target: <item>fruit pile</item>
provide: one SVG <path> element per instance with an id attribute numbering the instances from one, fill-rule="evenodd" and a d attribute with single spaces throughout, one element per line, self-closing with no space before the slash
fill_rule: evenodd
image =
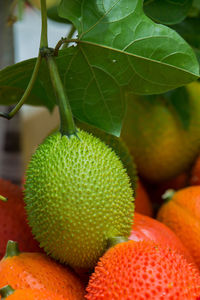
<path id="1" fill-rule="evenodd" d="M 47 137 L 33 155 L 26 172 L 24 188 L 17 186 L 0 178 L 0 195 L 6 198 L 0 201 L 1 226 L 0 231 L 1 242 L 0 247 L 0 294 L 2 299 L 55 299 L 59 300 L 82 299 L 125 299 L 199 299 L 200 295 L 200 172 L 198 155 L 200 143 L 200 107 L 193 91 L 196 87 L 196 83 L 187 87 L 190 92 L 191 126 L 187 132 L 183 130 L 173 109 L 157 98 L 154 105 L 150 107 L 147 100 L 132 99 L 134 110 L 129 110 L 122 132 L 121 139 L 117 139 L 92 128 L 86 128 L 80 123 L 76 134 L 68 137 L 56 132 Z M 146 115 L 142 121 L 137 117 Z"/>

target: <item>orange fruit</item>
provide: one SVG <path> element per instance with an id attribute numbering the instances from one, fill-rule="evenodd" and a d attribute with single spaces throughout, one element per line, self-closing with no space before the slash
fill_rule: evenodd
<path id="1" fill-rule="evenodd" d="M 200 185 L 200 156 L 197 157 L 199 158 L 197 158 L 193 167 L 191 171 L 190 182 L 189 180 L 190 185 Z"/>
<path id="2" fill-rule="evenodd" d="M 186 259 L 190 262 L 194 263 L 194 260 L 187 249 L 182 243 L 175 233 L 162 223 L 154 219 L 144 215 L 137 213 L 135 213 L 134 218 L 134 224 L 133 224 L 131 233 L 129 237 L 130 240 L 137 241 L 154 241 L 155 243 L 163 245 L 175 250 L 180 254 L 184 255 Z"/>
<path id="3" fill-rule="evenodd" d="M 162 205 L 158 213 L 157 219 L 162 222 L 166 225 L 173 230 L 190 252 L 194 259 L 197 265 L 200 267 L 200 186 L 192 186 L 180 190 L 174 193 L 174 194 L 169 201 Z"/>
<path id="4" fill-rule="evenodd" d="M 0 194 L 8 199 L 7 202 L 0 201 L 0 221 L 1 219 L 0 234 L 1 239 L 0 242 L 0 258 L 2 258 L 4 254 L 6 246 L 8 240 L 17 240 L 19 243 L 22 251 L 32 252 L 37 252 L 42 251 L 39 246 L 38 242 L 34 239 L 29 226 L 26 220 L 26 215 L 24 207 L 23 196 L 22 189 L 18 186 L 6 180 L 0 179 Z"/>
<path id="5" fill-rule="evenodd" d="M 6 255 L 4 257 L 0 262 L 0 286 L 11 285 L 15 289 L 23 289 L 27 288 L 44 290 L 48 290 L 56 294 L 62 295 L 68 299 L 73 300 L 78 300 L 84 298 L 84 287 L 80 280 L 70 269 L 59 264 L 51 259 L 46 255 L 42 253 L 23 253 L 18 252 L 17 243 L 9 241 L 7 247 Z"/>
<path id="6" fill-rule="evenodd" d="M 135 204 L 135 211 L 142 214 L 150 216 L 152 216 L 153 212 L 152 207 L 152 203 L 151 205 L 150 199 L 143 185 L 140 180 L 138 180 L 137 185 L 136 191 Z"/>
<path id="7" fill-rule="evenodd" d="M 178 300 L 182 299 L 187 300 L 196 299 L 200 294 L 200 275 L 198 269 L 192 264 L 188 264 L 184 257 L 169 248 L 161 246 L 157 246 L 154 242 L 148 241 L 137 242 L 129 241 L 117 245 L 109 249 L 99 261 L 86 289 L 87 291 L 86 299 L 90 300 L 101 299 L 111 300 L 116 299 L 130 300 L 145 299 L 169 299 Z"/>
<path id="8" fill-rule="evenodd" d="M 0 300 L 2 295 L 3 299 L 14 300 L 45 300 L 67 300 L 67 299 L 62 297 L 62 296 L 55 294 L 46 290 L 41 291 L 36 289 L 22 289 L 14 290 L 8 285 L 0 289 Z"/>

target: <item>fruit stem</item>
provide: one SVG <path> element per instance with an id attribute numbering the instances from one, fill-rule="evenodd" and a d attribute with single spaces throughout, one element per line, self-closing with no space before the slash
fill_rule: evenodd
<path id="1" fill-rule="evenodd" d="M 77 130 L 76 129 L 71 109 L 68 98 L 61 80 L 55 60 L 55 58 L 51 55 L 46 57 L 52 83 L 55 93 L 57 99 L 57 103 L 59 108 L 60 118 L 60 131 L 62 135 L 65 135 L 69 137 L 72 135 L 76 135 Z"/>
<path id="2" fill-rule="evenodd" d="M 20 253 L 18 246 L 18 243 L 14 241 L 9 240 L 7 243 L 6 252 L 4 258 L 12 257 L 14 256 L 18 256 Z"/>
<path id="3" fill-rule="evenodd" d="M 72 135 L 76 135 L 76 129 L 72 114 L 70 105 L 62 82 L 60 77 L 54 56 L 53 50 L 49 48 L 48 49 L 47 27 L 47 19 L 46 0 L 40 0 L 41 6 L 42 27 L 40 47 L 40 52 L 42 56 L 46 58 L 52 84 L 56 97 L 60 115 L 60 131 L 62 135 L 65 135 L 69 137 Z"/>
<path id="4" fill-rule="evenodd" d="M 40 44 L 40 48 L 47 48 L 48 46 L 47 28 L 47 15 L 46 0 L 40 0 L 41 10 L 42 25 L 41 36 Z"/>
<path id="5" fill-rule="evenodd" d="M 5 286 L 1 288 L 0 287 L 0 292 L 1 300 L 2 300 L 6 299 L 9 295 L 13 294 L 15 290 L 9 285 L 7 285 Z"/>
<path id="6" fill-rule="evenodd" d="M 171 201 L 171 199 L 175 193 L 175 190 L 171 189 L 167 189 L 169 190 L 166 190 L 164 194 L 162 195 L 162 199 L 166 202 L 168 202 L 170 199 Z"/>
<path id="7" fill-rule="evenodd" d="M 8 199 L 5 197 L 1 195 L 0 196 L 0 200 L 6 202 Z"/>
<path id="8" fill-rule="evenodd" d="M 112 247 L 113 247 L 118 244 L 121 243 L 129 241 L 129 239 L 125 237 L 121 236 L 118 236 L 114 237 L 109 237 L 107 241 L 107 250 Z"/>

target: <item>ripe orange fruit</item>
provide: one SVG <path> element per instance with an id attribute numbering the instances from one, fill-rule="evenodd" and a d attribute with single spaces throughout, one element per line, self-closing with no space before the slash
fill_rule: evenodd
<path id="1" fill-rule="evenodd" d="M 200 267 L 200 186 L 193 186 L 182 189 L 176 192 L 169 201 L 162 205 L 158 213 L 157 219 L 162 222 L 166 225 L 173 230 L 190 252 L 194 259 L 197 265 Z"/>
<path id="2" fill-rule="evenodd" d="M 137 185 L 136 191 L 135 206 L 135 211 L 142 214 L 150 216 L 152 216 L 153 212 L 152 207 L 152 203 L 151 205 L 150 199 L 143 185 L 140 180 L 138 180 Z"/>
<path id="3" fill-rule="evenodd" d="M 7 202 L 0 201 L 0 221 L 1 219 L 0 234 L 1 239 L 0 242 L 0 258 L 2 258 L 4 254 L 6 246 L 8 240 L 17 240 L 19 243 L 22 251 L 32 252 L 37 252 L 42 251 L 39 246 L 38 242 L 34 239 L 30 228 L 27 223 L 26 219 L 26 215 L 24 207 L 23 196 L 22 189 L 18 186 L 6 180 L 0 179 L 0 194 L 8 199 Z"/>
<path id="4" fill-rule="evenodd" d="M 195 162 L 195 163 L 191 171 L 190 182 L 189 181 L 190 185 L 200 185 L 200 155 L 199 155 Z"/>
<path id="5" fill-rule="evenodd" d="M 56 294 L 48 291 L 46 290 L 41 291 L 36 289 L 22 289 L 14 290 L 8 285 L 0 289 L 0 298 L 11 300 L 45 300 L 67 300 L 67 299 L 62 297 L 62 296 Z"/>
<path id="6" fill-rule="evenodd" d="M 153 241 L 158 244 L 169 247 L 170 248 L 175 250 L 180 254 L 184 255 L 188 262 L 194 263 L 194 260 L 187 249 L 182 243 L 175 233 L 162 223 L 154 219 L 144 215 L 137 213 L 135 213 L 134 218 L 134 224 L 133 224 L 131 233 L 129 237 L 130 240 L 137 241 Z"/>
<path id="7" fill-rule="evenodd" d="M 86 299 L 90 300 L 103 299 L 107 300 L 120 299 L 126 300 L 135 299 L 166 299 L 181 300 L 179 299 L 189 300 L 196 299 L 200 294 L 200 275 L 198 269 L 193 265 L 188 263 L 185 258 L 169 248 L 161 246 L 157 246 L 154 242 L 146 241 L 138 242 L 128 241 L 117 245 L 109 249 L 100 260 L 97 265 L 94 272 L 91 277 L 88 285 Z"/>
<path id="8" fill-rule="evenodd" d="M 83 285 L 80 280 L 70 269 L 59 264 L 51 259 L 46 255 L 42 253 L 22 253 L 18 252 L 17 242 L 8 241 L 6 254 L 0 262 L 0 286 L 11 285 L 15 289 L 23 289 L 27 288 L 44 290 L 48 290 L 54 293 L 61 295 L 65 297 L 69 300 L 79 300 L 84 298 L 84 289 Z"/>

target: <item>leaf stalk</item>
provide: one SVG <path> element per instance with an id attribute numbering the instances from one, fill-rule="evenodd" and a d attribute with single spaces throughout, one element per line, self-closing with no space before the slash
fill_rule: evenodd
<path id="1" fill-rule="evenodd" d="M 61 38 L 58 42 L 54 49 L 54 56 L 58 56 L 58 52 L 60 48 L 63 44 L 73 43 L 77 43 L 81 40 L 77 39 L 72 39 L 68 37 L 66 38 Z"/>
<path id="2" fill-rule="evenodd" d="M 15 107 L 8 113 L 0 112 L 0 117 L 3 117 L 9 120 L 18 112 L 24 103 L 25 103 L 29 96 L 34 85 L 35 81 L 37 77 L 41 62 L 42 57 L 41 57 L 40 53 L 37 58 L 36 62 L 31 78 L 27 87 L 22 97 Z"/>

